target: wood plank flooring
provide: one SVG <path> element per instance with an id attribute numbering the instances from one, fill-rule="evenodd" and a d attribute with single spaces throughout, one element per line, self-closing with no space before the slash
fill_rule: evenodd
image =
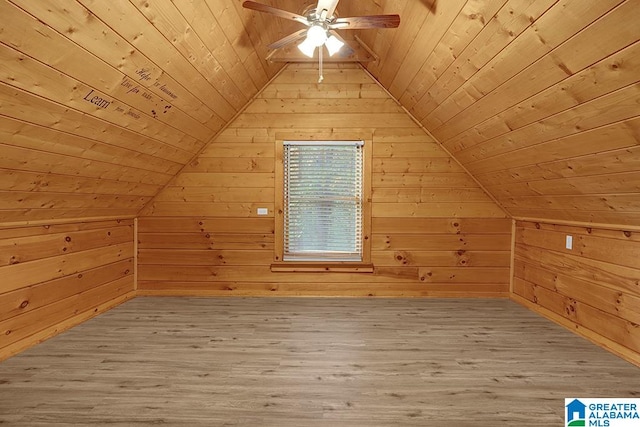
<path id="1" fill-rule="evenodd" d="M 508 300 L 402 299 L 137 298 L 0 364 L 0 423 L 19 426 L 88 425 L 325 426 L 562 426 L 565 397 L 640 397 L 640 369 L 618 358 Z"/>

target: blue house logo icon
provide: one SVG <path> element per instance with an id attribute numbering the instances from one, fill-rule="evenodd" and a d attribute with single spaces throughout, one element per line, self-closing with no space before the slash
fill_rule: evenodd
<path id="1" fill-rule="evenodd" d="M 579 400 L 575 399 L 566 406 L 566 426 L 569 427 L 586 426 L 586 418 L 585 414 L 586 410 L 586 405 Z"/>

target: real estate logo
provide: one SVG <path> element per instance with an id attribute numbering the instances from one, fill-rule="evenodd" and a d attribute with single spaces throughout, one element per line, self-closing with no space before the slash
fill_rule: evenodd
<path id="1" fill-rule="evenodd" d="M 640 426 L 640 399 L 586 398 L 565 398 L 565 427 L 623 427 Z"/>

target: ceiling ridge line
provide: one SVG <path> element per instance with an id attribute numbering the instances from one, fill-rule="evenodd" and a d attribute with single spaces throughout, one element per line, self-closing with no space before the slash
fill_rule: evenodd
<path id="1" fill-rule="evenodd" d="M 498 200 L 492 193 L 488 191 L 484 185 L 445 147 L 431 132 L 426 129 L 424 125 L 399 102 L 382 83 L 377 80 L 361 63 L 358 63 L 362 70 L 404 111 L 425 134 L 432 138 L 445 153 L 458 165 L 505 214 L 509 219 L 514 219 L 514 217 Z"/>
<path id="2" fill-rule="evenodd" d="M 159 195 L 173 183 L 182 172 L 206 150 L 213 141 L 227 129 L 240 115 L 244 113 L 247 108 L 258 98 L 271 83 L 282 74 L 284 70 L 288 68 L 290 64 L 287 63 L 271 78 L 265 83 L 263 87 L 259 89 L 257 93 L 247 101 L 243 107 L 237 111 L 235 115 L 229 119 L 226 124 L 211 137 L 176 173 L 158 190 L 154 196 L 137 211 L 136 218 L 143 214 L 141 213 L 154 203 Z"/>

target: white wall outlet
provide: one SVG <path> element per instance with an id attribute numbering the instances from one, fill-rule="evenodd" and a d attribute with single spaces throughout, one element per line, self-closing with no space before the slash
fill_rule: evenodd
<path id="1" fill-rule="evenodd" d="M 257 208 L 257 215 L 268 215 L 268 208 Z"/>
<path id="2" fill-rule="evenodd" d="M 573 247 L 573 237 L 570 235 L 566 235 L 566 240 L 565 245 L 566 249 L 567 249 L 571 250 Z"/>

